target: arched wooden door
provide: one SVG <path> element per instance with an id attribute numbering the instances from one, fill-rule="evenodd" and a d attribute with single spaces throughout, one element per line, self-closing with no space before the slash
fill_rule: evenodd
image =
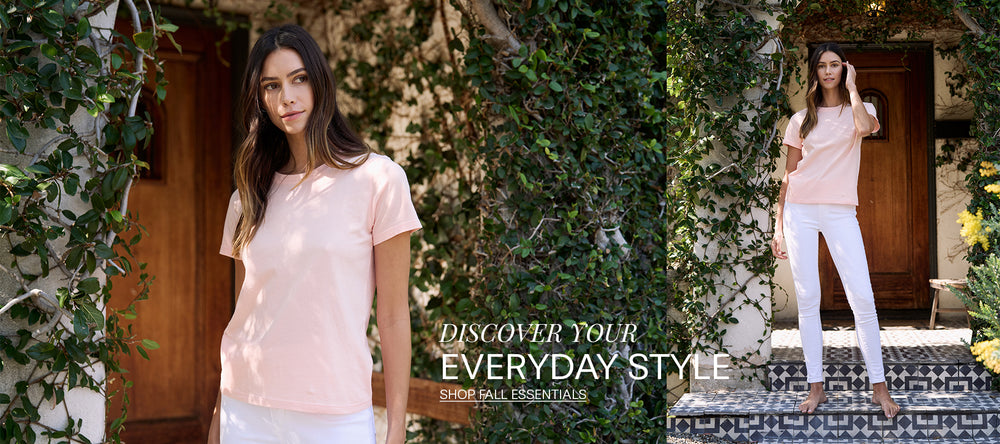
<path id="1" fill-rule="evenodd" d="M 930 194 L 928 174 L 928 75 L 929 55 L 925 50 L 912 50 L 865 52 L 849 51 L 846 58 L 857 67 L 857 83 L 863 99 L 877 105 L 882 130 L 863 140 L 859 187 L 858 218 L 864 240 L 876 304 L 879 309 L 906 309 L 929 308 L 930 246 L 929 216 Z M 830 310 L 850 309 L 844 290 L 825 244 L 821 242 L 820 272 L 823 291 L 820 308 Z"/>

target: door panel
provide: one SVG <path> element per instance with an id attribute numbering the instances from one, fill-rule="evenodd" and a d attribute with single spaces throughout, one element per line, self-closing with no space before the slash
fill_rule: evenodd
<path id="1" fill-rule="evenodd" d="M 131 324 L 138 337 L 156 340 L 162 348 L 149 352 L 149 362 L 136 355 L 123 357 L 122 366 L 130 371 L 124 376 L 135 384 L 129 391 L 130 403 L 124 440 L 145 443 L 203 443 L 217 395 L 219 371 L 219 342 L 232 309 L 232 262 L 217 254 L 231 186 L 231 116 L 230 75 L 219 59 L 229 57 L 228 43 L 217 52 L 215 42 L 222 39 L 221 31 L 185 26 L 173 35 L 184 51 L 179 54 L 169 41 L 161 41 L 158 53 L 165 62 L 166 100 L 157 105 L 149 94 L 143 106 L 154 116 L 155 138 L 144 158 L 153 163 L 153 174 L 144 174 L 133 187 L 128 207 L 148 233 L 133 250 L 137 260 L 148 263 L 147 271 L 154 277 L 148 300 L 136 303 L 138 317 Z M 116 279 L 111 306 L 124 307 L 136 294 L 135 279 Z"/>
<path id="2" fill-rule="evenodd" d="M 883 52 L 847 53 L 848 61 L 855 65 L 858 72 L 857 83 L 862 96 L 881 103 L 884 115 L 880 116 L 881 132 L 863 141 L 858 193 L 859 197 L 858 218 L 864 241 L 876 303 L 879 309 L 929 308 L 928 280 L 930 276 L 928 209 L 929 195 L 927 171 L 928 163 L 926 124 L 926 53 L 920 51 Z M 849 309 L 844 290 L 825 244 L 821 242 L 820 272 L 823 291 L 821 309 Z"/>

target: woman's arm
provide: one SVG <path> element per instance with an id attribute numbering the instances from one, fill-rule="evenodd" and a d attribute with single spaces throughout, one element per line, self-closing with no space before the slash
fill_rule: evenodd
<path id="1" fill-rule="evenodd" d="M 410 258 L 410 232 L 405 232 L 374 246 L 376 287 L 378 300 L 376 314 L 382 352 L 383 368 L 385 382 L 388 428 L 386 444 L 405 443 L 406 425 L 405 417 L 410 377 L 411 343 L 410 316 L 408 301 Z"/>
<path id="2" fill-rule="evenodd" d="M 850 104 L 854 119 L 856 129 L 861 137 L 865 137 L 871 134 L 875 129 L 875 122 L 872 116 L 868 112 L 857 89 L 856 82 L 856 71 L 853 65 L 845 61 L 844 65 L 847 70 L 846 86 L 849 92 L 850 98 Z"/>
<path id="3" fill-rule="evenodd" d="M 774 235 L 771 245 L 772 252 L 777 259 L 787 259 L 787 252 L 781 248 L 784 241 L 783 234 L 783 214 L 786 194 L 788 185 L 789 175 L 796 170 L 799 162 L 802 158 L 802 154 L 801 149 L 793 147 L 789 145 L 785 145 L 787 149 L 786 160 L 786 166 L 780 188 L 779 197 L 776 213 Z"/>
<path id="4" fill-rule="evenodd" d="M 208 440 L 208 444 L 220 444 L 220 420 L 221 398 L 221 391 L 217 397 L 217 402 L 215 407 L 210 425 Z M 235 264 L 234 296 L 234 300 L 238 298 L 245 276 L 245 268 L 241 260 L 234 260 Z"/>

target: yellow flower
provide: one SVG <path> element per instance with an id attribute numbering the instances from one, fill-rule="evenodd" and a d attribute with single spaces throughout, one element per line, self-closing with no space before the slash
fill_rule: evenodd
<path id="1" fill-rule="evenodd" d="M 992 184 L 989 184 L 985 186 L 984 185 L 984 190 L 988 192 L 1000 194 L 1000 183 L 996 183 Z"/>
<path id="2" fill-rule="evenodd" d="M 982 211 L 980 208 L 975 215 L 967 210 L 962 211 L 959 215 L 957 222 L 963 224 L 960 232 L 961 236 L 965 238 L 966 243 L 970 246 L 975 246 L 978 242 L 986 252 L 989 247 L 989 241 L 985 233 L 992 231 L 988 227 L 984 230 L 982 225 L 983 217 Z"/>
<path id="3" fill-rule="evenodd" d="M 976 357 L 977 361 L 982 362 L 984 366 L 996 373 L 1000 373 L 1000 338 L 987 341 L 982 341 L 975 344 L 970 347 L 972 354 Z"/>
<path id="4" fill-rule="evenodd" d="M 992 162 L 987 161 L 983 161 L 979 170 L 980 175 L 984 177 L 991 177 L 997 174 L 998 170 L 997 170 Z"/>

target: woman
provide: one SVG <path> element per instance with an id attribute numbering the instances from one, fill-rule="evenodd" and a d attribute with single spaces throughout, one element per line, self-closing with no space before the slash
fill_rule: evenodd
<path id="1" fill-rule="evenodd" d="M 877 317 L 861 232 L 856 217 L 858 175 L 861 157 L 860 148 L 862 138 L 880 129 L 874 107 L 862 101 L 855 82 L 856 70 L 847 61 L 842 49 L 836 43 L 826 43 L 819 46 L 810 57 L 806 108 L 792 115 L 783 140 L 787 150 L 787 163 L 780 190 L 772 252 L 779 259 L 790 259 L 799 313 L 799 325 L 810 390 L 808 397 L 799 407 L 801 412 L 810 414 L 827 399 L 823 389 L 822 328 L 820 317 L 820 283 L 818 271 L 818 234 L 822 233 L 837 267 L 855 318 L 857 336 L 873 391 L 872 402 L 881 406 L 886 417 L 892 418 L 900 410 L 888 392 L 884 375 Z M 787 253 L 781 249 L 783 241 L 787 243 Z"/>
<path id="2" fill-rule="evenodd" d="M 420 227 L 403 170 L 387 157 L 371 153 L 338 109 L 333 75 L 317 43 L 300 27 L 288 24 L 264 33 L 252 48 L 243 81 L 242 112 L 246 136 L 238 152 L 235 169 L 237 191 L 232 195 L 220 253 L 236 258 L 238 297 L 235 311 L 223 337 L 220 403 L 209 438 L 226 444 L 247 442 L 346 443 L 375 442 L 371 391 L 372 361 L 366 333 L 375 289 L 378 295 L 377 315 L 386 385 L 389 443 L 404 443 L 411 346 L 408 300 L 409 234 Z"/>

